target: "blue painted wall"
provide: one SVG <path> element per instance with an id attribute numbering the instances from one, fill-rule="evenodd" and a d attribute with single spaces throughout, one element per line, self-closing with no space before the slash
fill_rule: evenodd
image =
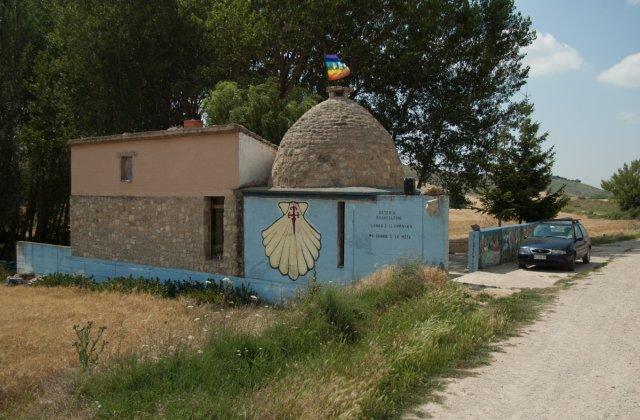
<path id="1" fill-rule="evenodd" d="M 245 276 L 274 281 L 287 281 L 293 284 L 306 285 L 313 272 L 294 281 L 270 266 L 263 246 L 261 233 L 283 215 L 277 203 L 295 201 L 308 203 L 309 207 L 305 215 L 306 220 L 322 235 L 320 253 L 314 270 L 317 282 L 346 285 L 375 271 L 381 267 L 405 259 L 413 259 L 444 267 L 448 267 L 448 197 L 439 197 L 395 195 L 380 195 L 368 197 L 348 196 L 288 195 L 258 195 L 244 194 L 244 262 Z M 338 225 L 337 221 L 338 201 L 345 201 L 345 259 L 343 267 L 338 267 Z M 429 201 L 433 208 L 438 207 L 437 214 L 427 211 Z"/>
<path id="2" fill-rule="evenodd" d="M 262 300 L 270 302 L 281 302 L 292 297 L 308 285 L 309 275 L 293 281 L 269 266 L 262 243 L 261 232 L 283 215 L 277 204 L 282 201 L 309 202 L 306 218 L 322 235 L 319 257 L 316 263 L 316 275 L 319 282 L 346 285 L 375 271 L 381 267 L 403 259 L 415 259 L 434 265 L 446 267 L 448 263 L 448 202 L 446 197 L 434 198 L 423 196 L 386 195 L 373 197 L 328 197 L 246 196 L 244 204 L 244 245 L 245 277 L 241 278 L 187 270 L 151 266 L 125 262 L 78 257 L 72 255 L 70 247 L 20 241 L 17 245 L 17 269 L 19 273 L 49 274 L 53 273 L 82 274 L 100 281 L 115 277 L 140 277 L 152 279 L 170 280 L 220 281 L 227 276 L 235 286 L 245 285 L 255 291 Z M 337 267 L 338 253 L 337 230 L 337 204 L 338 200 L 345 201 L 345 258 L 344 267 Z M 438 207 L 438 213 L 426 210 L 430 204 L 432 210 Z"/>
<path id="3" fill-rule="evenodd" d="M 491 267 L 511 261 L 516 259 L 519 246 L 526 236 L 530 234 L 537 223 L 527 223 L 493 228 L 485 228 L 478 231 L 471 231 L 469 235 L 468 258 L 468 271 L 473 272 L 483 268 Z"/>
<path id="4" fill-rule="evenodd" d="M 225 277 L 229 278 L 236 287 L 243 285 L 254 290 L 261 299 L 268 302 L 281 302 L 286 299 L 293 297 L 298 290 L 298 286 L 289 281 L 268 280 L 233 277 L 194 271 L 157 267 L 117 261 L 103 260 L 71 256 L 71 247 L 28 242 L 17 242 L 17 273 L 34 273 L 42 275 L 55 273 L 74 274 L 80 274 L 91 277 L 98 281 L 103 281 L 109 278 L 130 276 L 164 280 L 190 280 L 199 281 L 214 280 L 219 282 Z"/>

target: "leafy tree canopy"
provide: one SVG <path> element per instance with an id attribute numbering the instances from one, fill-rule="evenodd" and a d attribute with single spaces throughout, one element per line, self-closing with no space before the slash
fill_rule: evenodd
<path id="1" fill-rule="evenodd" d="M 319 101 L 319 95 L 311 93 L 299 87 L 295 87 L 288 92 L 285 97 L 281 97 L 275 80 L 269 80 L 263 84 L 251 85 L 247 88 L 241 88 L 237 83 L 230 81 L 219 82 L 204 99 L 202 105 L 202 110 L 206 117 L 207 125 L 237 123 L 242 125 L 274 143 L 278 144 L 288 129 L 298 118 Z"/>
<path id="2" fill-rule="evenodd" d="M 522 63 L 522 48 L 532 42 L 534 36 L 530 20 L 516 11 L 514 0 L 358 0 L 346 2 L 341 0 L 309 0 L 297 2 L 271 2 L 264 0 L 225 0 L 213 2 L 206 20 L 208 41 L 217 51 L 216 60 L 225 69 L 230 80 L 254 83 L 267 77 L 275 77 L 281 97 L 296 85 L 323 93 L 326 83 L 321 55 L 326 52 L 339 52 L 353 71 L 348 82 L 354 90 L 354 98 L 371 110 L 391 133 L 408 163 L 417 173 L 421 184 L 433 176 L 443 182 L 455 201 L 464 201 L 464 193 L 478 184 L 482 178 L 487 155 L 497 148 L 499 134 L 515 112 L 510 99 L 526 81 L 528 70 Z"/>
<path id="3" fill-rule="evenodd" d="M 514 117 L 513 95 L 525 82 L 528 70 L 522 63 L 522 48 L 534 39 L 530 20 L 517 11 L 514 0 L 314 0 L 288 1 L 252 0 L 159 0 L 152 2 L 126 0 L 6 0 L 0 3 L 0 177 L 0 243 L 7 244 L 0 253 L 14 249 L 12 241 L 22 237 L 64 242 L 62 231 L 68 223 L 68 138 L 169 128 L 206 110 L 211 122 L 238 121 L 276 143 L 298 114 L 319 99 L 310 92 L 324 94 L 327 83 L 323 65 L 324 53 L 340 53 L 353 72 L 346 81 L 354 91 L 353 98 L 369 109 L 392 134 L 406 162 L 415 170 L 421 183 L 431 179 L 440 179 L 455 201 L 464 201 L 464 193 L 482 181 L 487 159 L 499 146 L 499 136 Z M 229 104 L 221 104 L 217 88 L 233 93 Z M 223 81 L 237 82 L 237 91 L 227 85 L 216 85 Z"/>
<path id="4" fill-rule="evenodd" d="M 618 200 L 621 210 L 629 212 L 634 218 L 640 216 L 640 160 L 634 160 L 629 164 L 625 163 L 609 180 L 603 181 L 601 185 L 603 189 L 612 193 L 614 197 Z"/>

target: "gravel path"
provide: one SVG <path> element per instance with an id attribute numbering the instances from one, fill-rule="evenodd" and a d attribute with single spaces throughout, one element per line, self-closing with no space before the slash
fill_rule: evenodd
<path id="1" fill-rule="evenodd" d="M 635 242 L 633 250 L 618 256 L 605 267 L 576 282 L 574 286 L 561 292 L 555 305 L 519 337 L 508 340 L 503 347 L 503 352 L 495 354 L 492 364 L 470 371 L 471 375 L 449 381 L 442 396 L 442 404 L 430 403 L 419 407 L 415 413 L 417 417 L 431 416 L 438 418 L 581 418 L 629 418 L 640 419 L 640 242 Z"/>

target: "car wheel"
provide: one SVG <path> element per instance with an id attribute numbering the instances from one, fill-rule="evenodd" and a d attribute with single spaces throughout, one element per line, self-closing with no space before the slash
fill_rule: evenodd
<path id="1" fill-rule="evenodd" d="M 571 258 L 567 267 L 567 270 L 570 271 L 575 271 L 575 265 L 576 255 L 574 254 Z"/>
<path id="2" fill-rule="evenodd" d="M 525 266 L 527 265 L 523 263 L 519 263 L 518 266 L 521 269 L 526 269 L 527 266 Z"/>
<path id="3" fill-rule="evenodd" d="M 590 253 L 591 249 L 589 248 L 587 252 L 582 259 L 582 260 L 584 264 L 589 264 L 590 262 Z"/>

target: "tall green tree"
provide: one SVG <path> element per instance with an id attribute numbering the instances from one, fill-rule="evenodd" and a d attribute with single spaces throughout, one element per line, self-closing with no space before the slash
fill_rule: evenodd
<path id="1" fill-rule="evenodd" d="M 549 133 L 539 134 L 540 124 L 532 120 L 533 107 L 527 100 L 517 106 L 518 116 L 512 130 L 505 130 L 501 133 L 500 140 L 501 145 L 495 157 L 490 163 L 485 181 L 486 185 L 480 191 L 481 195 L 480 200 L 482 206 L 480 210 L 497 218 L 500 224 L 504 220 L 531 221 L 553 218 L 566 204 L 568 200 L 562 188 L 553 193 L 548 190 L 551 182 L 554 159 L 553 147 L 543 151 L 542 145 Z"/>
<path id="2" fill-rule="evenodd" d="M 47 48 L 42 51 L 34 61 L 35 77 L 28 86 L 33 96 L 26 108 L 28 117 L 20 127 L 16 136 L 21 148 L 20 157 L 24 181 L 22 203 L 24 209 L 18 233 L 20 238 L 42 242 L 61 243 L 68 243 L 70 180 L 70 155 L 68 140 L 78 134 L 73 123 L 75 110 L 70 109 L 68 96 L 60 84 L 55 59 L 51 57 L 52 52 Z"/>
<path id="3" fill-rule="evenodd" d="M 41 1 L 33 0 L 5 0 L 0 3 L 0 259 L 9 258 L 13 251 L 13 244 L 19 236 L 20 210 L 25 175 L 21 162 L 21 149 L 17 135 L 21 126 L 28 118 L 28 105 L 33 96 L 29 86 L 35 75 L 33 64 L 37 56 L 44 46 L 45 40 L 46 16 L 43 10 Z"/>
<path id="4" fill-rule="evenodd" d="M 278 144 L 288 129 L 298 118 L 319 101 L 319 95 L 311 93 L 299 87 L 294 88 L 284 97 L 280 96 L 276 80 L 268 80 L 267 82 L 242 88 L 237 83 L 229 81 L 219 82 L 203 100 L 202 107 L 208 125 L 232 123 L 238 123 L 255 132 L 273 143 Z"/>
<path id="5" fill-rule="evenodd" d="M 68 139 L 80 136 L 167 128 L 181 123 L 183 119 L 196 116 L 204 93 L 216 80 L 209 80 L 211 68 L 215 68 L 204 45 L 204 17 L 207 12 L 202 0 L 160 0 L 152 3 L 129 0 L 86 1 L 68 0 L 7 0 L 0 3 L 0 199 L 0 258 L 9 258 L 15 249 L 15 240 L 26 239 L 65 244 L 67 238 L 70 187 Z"/>
<path id="6" fill-rule="evenodd" d="M 629 164 L 625 163 L 609 180 L 602 181 L 601 185 L 603 189 L 612 193 L 619 203 L 621 210 L 629 212 L 632 217 L 640 217 L 640 160 L 634 160 Z"/>
<path id="7" fill-rule="evenodd" d="M 203 69 L 211 64 L 203 45 L 202 16 L 207 10 L 198 10 L 196 2 L 176 0 L 160 0 L 149 2 L 130 0 L 105 0 L 70 1 L 56 0 L 52 8 L 53 25 L 49 35 L 61 84 L 68 94 L 69 105 L 76 120 L 75 125 L 81 135 L 108 134 L 135 131 L 165 129 L 197 115 L 203 92 L 215 82 L 207 80 Z"/>
<path id="8" fill-rule="evenodd" d="M 208 43 L 219 54 L 214 61 L 224 64 L 230 80 L 254 83 L 268 77 L 276 78 L 281 97 L 296 85 L 323 92 L 327 84 L 322 63 L 323 53 L 340 53 L 353 71 L 347 82 L 354 90 L 354 97 L 373 112 L 394 137 L 407 163 L 417 172 L 420 184 L 435 178 L 448 189 L 455 203 L 464 203 L 464 192 L 478 185 L 484 170 L 485 157 L 496 149 L 498 135 L 513 116 L 512 96 L 525 84 L 528 70 L 522 63 L 522 48 L 534 39 L 530 20 L 517 11 L 513 0 L 372 0 L 368 1 L 316 0 L 274 2 L 265 0 L 223 0 L 213 2 L 206 22 Z"/>

